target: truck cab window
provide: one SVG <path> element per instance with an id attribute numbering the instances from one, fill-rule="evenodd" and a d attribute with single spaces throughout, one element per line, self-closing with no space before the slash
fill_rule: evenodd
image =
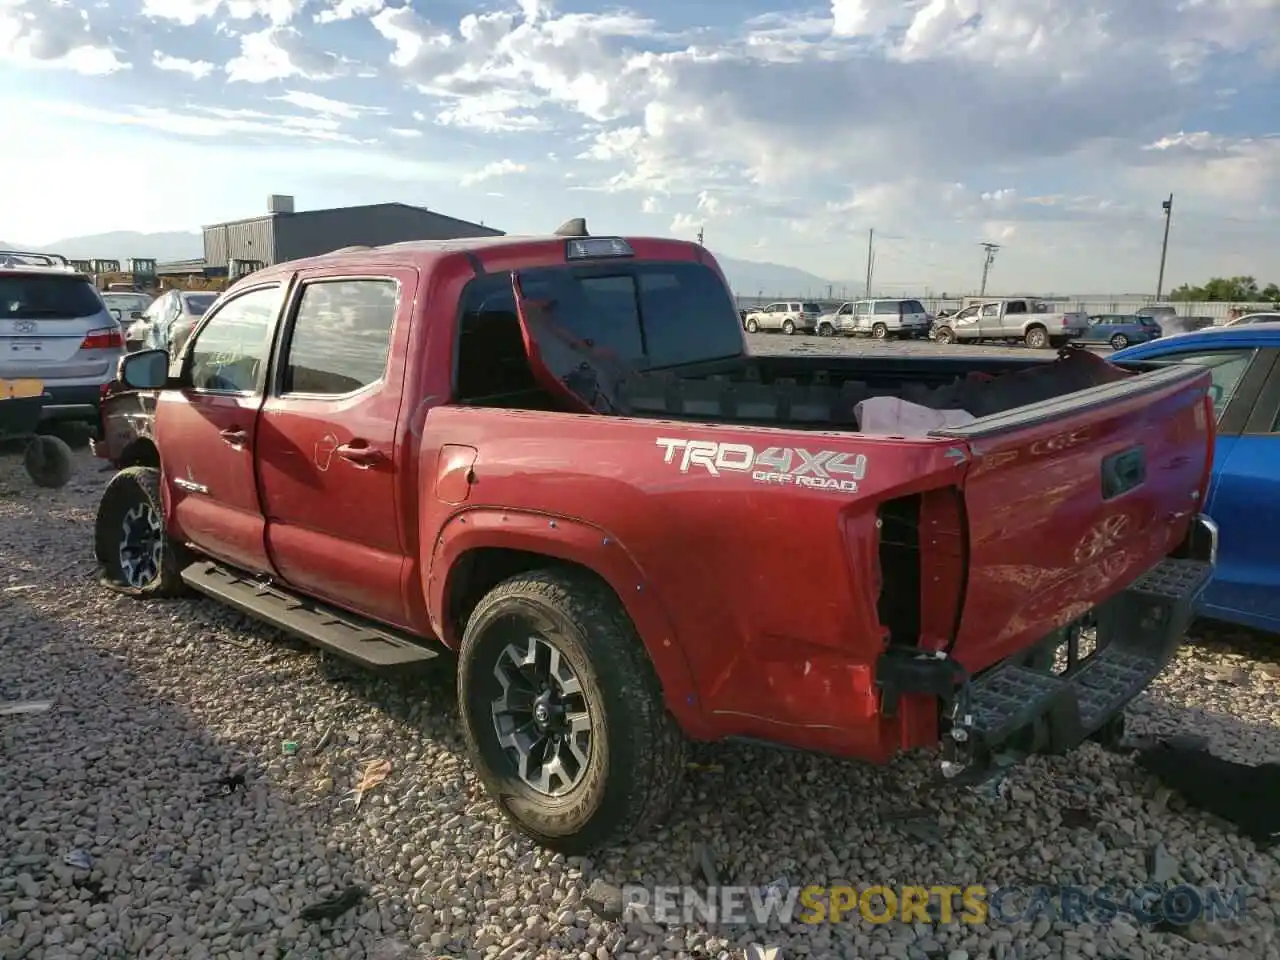
<path id="1" fill-rule="evenodd" d="M 272 327 L 280 307 L 281 291 L 279 285 L 253 290 L 226 302 L 204 325 L 190 350 L 192 388 L 199 390 L 251 393 L 257 389 L 259 374 L 266 360 Z"/>
<path id="2" fill-rule="evenodd" d="M 353 279 L 311 282 L 305 285 L 290 334 L 283 367 L 282 395 L 301 394 L 325 396 L 343 396 L 375 383 L 384 377 L 399 298 L 399 285 L 394 279 Z"/>

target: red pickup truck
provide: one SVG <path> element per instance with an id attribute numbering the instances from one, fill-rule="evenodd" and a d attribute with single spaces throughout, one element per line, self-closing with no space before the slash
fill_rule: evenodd
<path id="1" fill-rule="evenodd" d="M 1213 426 L 1208 373 L 1194 365 L 1125 370 L 1079 350 L 1050 361 L 941 357 L 750 356 L 721 268 L 701 245 L 660 239 L 595 237 L 573 220 L 554 235 L 360 247 L 266 268 L 240 281 L 203 317 L 179 356 L 144 350 L 121 361 L 121 388 L 154 397 L 153 464 L 127 467 L 111 480 L 99 505 L 94 548 L 106 581 L 140 598 L 197 590 L 371 668 L 399 670 L 456 650 L 461 717 L 478 773 L 503 812 L 528 835 L 557 850 L 582 851 L 635 835 L 668 812 L 682 782 L 684 743 L 742 738 L 884 763 L 900 750 L 941 747 L 943 778 L 970 784 L 1012 757 L 1065 749 L 1115 730 L 1124 709 L 1173 655 L 1216 556 L 1216 528 L 1198 512 L 1209 474 Z M 878 396 L 970 412 L 971 422 L 911 436 L 859 431 L 859 403 Z"/>

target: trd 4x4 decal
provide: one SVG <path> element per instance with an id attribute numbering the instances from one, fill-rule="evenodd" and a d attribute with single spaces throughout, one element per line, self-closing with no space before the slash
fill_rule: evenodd
<path id="1" fill-rule="evenodd" d="M 812 452 L 802 448 L 770 447 L 758 452 L 751 445 L 673 438 L 657 438 L 656 444 L 664 449 L 664 463 L 671 464 L 678 461 L 680 472 L 687 473 L 694 466 L 704 469 L 712 476 L 720 476 L 722 472 L 747 473 L 757 482 L 856 493 L 860 479 L 864 479 L 867 463 L 866 455 L 824 450 Z"/>

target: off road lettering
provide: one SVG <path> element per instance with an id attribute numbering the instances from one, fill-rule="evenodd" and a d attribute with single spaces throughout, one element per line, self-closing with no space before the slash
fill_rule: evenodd
<path id="1" fill-rule="evenodd" d="M 717 477 L 724 472 L 750 474 L 752 480 L 762 483 L 846 492 L 857 492 L 859 481 L 865 478 L 867 463 L 866 455 L 827 450 L 812 451 L 802 448 L 769 447 L 759 451 L 747 444 L 727 443 L 679 438 L 658 438 L 655 443 L 664 450 L 664 463 L 678 466 L 681 473 L 688 473 L 695 467 Z"/>

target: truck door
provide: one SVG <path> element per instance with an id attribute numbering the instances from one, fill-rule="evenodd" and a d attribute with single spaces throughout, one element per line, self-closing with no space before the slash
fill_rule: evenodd
<path id="1" fill-rule="evenodd" d="M 156 405 L 155 433 L 162 455 L 163 479 L 172 507 L 171 515 L 183 538 L 210 555 L 251 573 L 269 573 L 272 567 L 265 548 L 265 528 L 254 470 L 254 455 L 272 337 L 284 297 L 284 281 L 249 288 L 222 302 L 202 323 L 177 362 L 188 384 L 183 390 L 161 390 Z"/>
<path id="2" fill-rule="evenodd" d="M 302 592 L 395 626 L 409 626 L 402 577 L 411 505 L 403 502 L 408 439 L 399 433 L 411 317 L 418 286 L 416 269 L 387 268 L 356 276 L 331 269 L 302 271 L 287 310 L 261 420 L 258 462 L 270 556 L 281 580 Z"/>
<path id="3" fill-rule="evenodd" d="M 1022 333 L 1021 325 L 1026 318 L 1026 304 L 1021 301 L 1009 301 L 1002 303 L 988 303 L 981 307 L 979 319 L 981 337 L 985 339 L 1000 339 L 1008 337 L 1020 337 Z"/>

